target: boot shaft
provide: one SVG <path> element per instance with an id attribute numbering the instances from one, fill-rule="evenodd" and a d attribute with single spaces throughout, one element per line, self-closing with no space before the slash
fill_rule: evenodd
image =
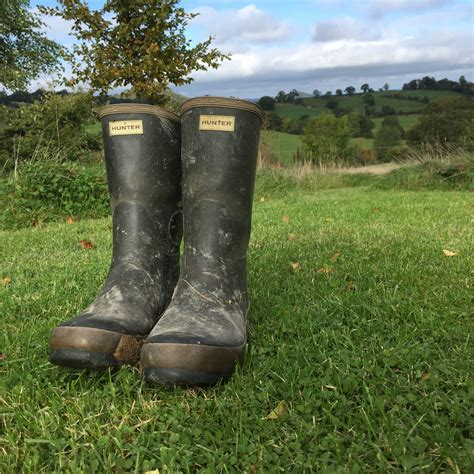
<path id="1" fill-rule="evenodd" d="M 181 218 L 177 211 L 181 196 L 180 123 L 178 116 L 160 107 L 142 104 L 118 104 L 104 107 L 100 112 L 104 143 L 104 151 L 113 221 L 113 239 L 114 243 L 113 260 L 128 258 L 152 261 L 158 256 L 177 254 L 182 231 Z"/>
<path id="2" fill-rule="evenodd" d="M 183 104 L 181 113 L 182 129 L 183 202 L 185 226 L 185 261 L 198 259 L 197 265 L 187 265 L 187 267 L 207 268 L 231 259 L 234 269 L 236 260 L 240 260 L 238 265 L 245 269 L 245 258 L 250 235 L 252 204 L 262 112 L 258 106 L 246 101 L 208 97 L 203 97 L 189 100 Z"/>

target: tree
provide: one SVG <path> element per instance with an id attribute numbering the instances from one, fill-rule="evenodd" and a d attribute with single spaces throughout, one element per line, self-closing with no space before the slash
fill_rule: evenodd
<path id="1" fill-rule="evenodd" d="M 188 13 L 182 8 L 177 6 L 179 0 L 155 0 L 133 2 L 129 0 L 106 0 L 102 8 L 94 11 L 83 0 L 58 0 L 59 6 L 52 8 L 42 7 L 40 11 L 72 22 L 72 32 L 78 41 L 65 57 L 72 65 L 73 77 L 69 84 L 74 85 L 81 81 L 86 83 L 94 90 L 104 94 L 113 87 L 132 86 L 137 98 L 159 105 L 166 101 L 165 91 L 170 83 L 177 86 L 193 82 L 190 74 L 194 71 L 216 68 L 229 56 L 211 47 L 212 37 L 194 45 L 185 36 L 185 30 L 190 20 L 196 17 L 197 13 Z"/>
<path id="2" fill-rule="evenodd" d="M 0 4 L 0 56 L 1 60 L 0 77 L 0 85 L 13 91 L 25 90 L 29 83 L 42 74 L 49 74 L 60 69 L 60 61 L 63 51 L 61 46 L 55 42 L 48 39 L 40 29 L 45 25 L 38 16 L 30 10 L 30 0 L 2 0 Z"/>
<path id="3" fill-rule="evenodd" d="M 283 122 L 281 117 L 279 115 L 272 111 L 267 111 L 269 112 L 265 112 L 264 127 L 265 129 L 269 130 L 282 131 L 283 126 Z"/>
<path id="4" fill-rule="evenodd" d="M 340 89 L 336 89 L 335 93 L 336 93 L 337 96 L 342 96 L 343 94 L 342 90 Z"/>
<path id="5" fill-rule="evenodd" d="M 284 91 L 279 91 L 275 99 L 275 100 L 277 103 L 281 103 L 285 102 L 286 94 Z"/>
<path id="6" fill-rule="evenodd" d="M 422 110 L 422 113 L 416 124 L 412 127 L 408 133 L 408 139 L 411 144 L 428 143 L 449 144 L 454 146 L 458 145 L 471 144 L 474 140 L 474 128 L 472 125 L 474 121 L 474 100 L 462 97 L 460 98 L 448 98 L 425 105 Z"/>
<path id="7" fill-rule="evenodd" d="M 304 133 L 302 140 L 306 152 L 310 153 L 312 161 L 325 162 L 333 162 L 347 159 L 352 157 L 354 151 L 350 144 L 351 133 L 348 125 L 347 116 L 338 118 L 331 114 L 325 113 L 318 116 L 310 118 L 308 123 L 304 129 Z"/>
<path id="8" fill-rule="evenodd" d="M 361 85 L 360 89 L 365 93 L 367 93 L 369 89 L 369 84 L 365 83 Z"/>
<path id="9" fill-rule="evenodd" d="M 332 91 L 328 90 L 327 92 L 326 90 L 325 96 L 331 96 L 332 95 Z"/>
<path id="10" fill-rule="evenodd" d="M 381 127 L 393 127 L 398 129 L 400 133 L 400 138 L 403 139 L 407 136 L 405 130 L 400 123 L 398 117 L 394 116 L 388 116 L 386 117 L 385 117 L 381 124 Z"/>
<path id="11" fill-rule="evenodd" d="M 385 162 L 390 161 L 394 157 L 394 153 L 395 149 L 401 145 L 401 135 L 399 129 L 395 126 L 387 125 L 389 126 L 381 126 L 377 131 L 375 135 L 374 144 L 374 148 L 377 154 L 378 160 Z"/>
<path id="12" fill-rule="evenodd" d="M 387 83 L 386 82 L 383 86 L 383 90 L 386 91 L 390 90 L 389 89 L 389 84 Z"/>
<path id="13" fill-rule="evenodd" d="M 351 95 L 355 94 L 355 88 L 353 86 L 349 86 L 345 88 L 344 91 L 345 93 L 346 91 L 347 95 Z"/>
<path id="14" fill-rule="evenodd" d="M 275 100 L 273 97 L 267 96 L 263 96 L 258 100 L 258 104 L 263 110 L 267 111 L 271 111 L 275 109 Z"/>
<path id="15" fill-rule="evenodd" d="M 355 112 L 348 115 L 348 124 L 351 131 L 351 136 L 354 138 L 360 137 L 369 138 L 373 138 L 373 134 L 372 130 L 376 127 L 374 123 L 368 116 Z"/>
<path id="16" fill-rule="evenodd" d="M 321 96 L 321 92 L 319 90 L 315 89 L 313 92 L 313 97 L 319 98 Z"/>

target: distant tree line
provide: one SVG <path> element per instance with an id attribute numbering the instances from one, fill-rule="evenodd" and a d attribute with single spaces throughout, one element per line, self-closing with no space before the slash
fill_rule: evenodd
<path id="1" fill-rule="evenodd" d="M 467 80 L 463 74 L 457 82 L 446 78 L 439 80 L 437 80 L 433 77 L 426 76 L 420 79 L 414 79 L 403 85 L 402 90 L 425 90 L 452 91 L 470 95 L 474 95 L 474 83 Z"/>

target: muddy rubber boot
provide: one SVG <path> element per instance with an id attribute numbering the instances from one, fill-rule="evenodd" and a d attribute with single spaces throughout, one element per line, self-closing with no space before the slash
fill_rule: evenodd
<path id="1" fill-rule="evenodd" d="M 97 298 L 87 309 L 74 319 L 62 323 L 53 330 L 50 345 L 50 361 L 55 364 L 75 368 L 103 369 L 138 362 L 141 345 L 170 301 L 179 276 L 179 247 L 182 235 L 181 212 L 178 208 L 181 198 L 180 121 L 177 115 L 155 106 L 139 104 L 118 104 L 104 107 L 101 112 L 105 159 L 112 212 L 113 230 L 113 254 L 108 276 Z"/>
<path id="2" fill-rule="evenodd" d="M 250 235 L 252 202 L 262 111 L 254 103 L 239 100 L 205 97 L 188 100 L 181 108 L 184 230 L 185 251 L 181 276 L 171 303 L 146 340 L 142 350 L 141 361 L 145 380 L 169 386 L 177 385 L 198 386 L 209 385 L 231 376 L 237 363 L 243 363 L 247 339 L 247 315 L 249 307 L 247 291 L 246 255 Z"/>

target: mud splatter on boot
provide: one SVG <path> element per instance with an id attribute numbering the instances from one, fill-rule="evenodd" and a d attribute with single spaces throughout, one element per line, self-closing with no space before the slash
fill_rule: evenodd
<path id="1" fill-rule="evenodd" d="M 95 301 L 76 318 L 62 323 L 53 330 L 50 345 L 50 361 L 55 364 L 75 368 L 102 369 L 138 361 L 143 340 L 149 333 L 171 299 L 179 274 L 179 247 L 182 235 L 181 213 L 178 207 L 181 198 L 180 127 L 179 117 L 166 110 L 154 106 L 138 104 L 119 104 L 105 107 L 101 111 L 105 157 L 113 221 L 113 255 L 108 275 L 103 287 Z"/>
<path id="2" fill-rule="evenodd" d="M 182 273 L 171 303 L 146 340 L 142 350 L 141 361 L 145 378 L 149 381 L 166 385 L 208 385 L 231 376 L 237 364 L 243 362 L 247 340 L 247 316 L 248 310 L 246 258 L 251 226 L 251 213 L 257 154 L 262 113 L 257 105 L 245 101 L 205 97 L 184 102 L 182 110 L 182 150 L 184 231 L 185 249 Z"/>

